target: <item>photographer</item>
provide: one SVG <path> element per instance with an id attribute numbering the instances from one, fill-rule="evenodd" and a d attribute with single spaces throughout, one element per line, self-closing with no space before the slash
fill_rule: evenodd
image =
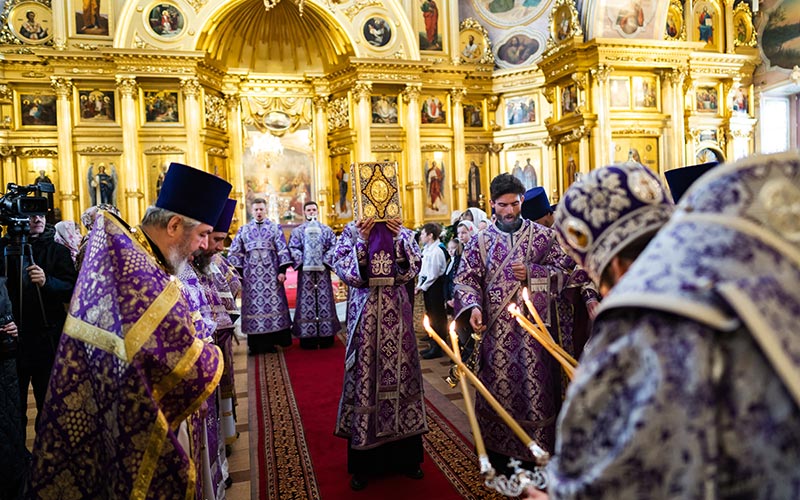
<path id="1" fill-rule="evenodd" d="M 27 408 L 27 397 L 29 384 L 33 385 L 38 415 L 41 411 L 57 346 L 66 318 L 65 304 L 70 301 L 77 275 L 69 250 L 54 241 L 54 231 L 52 227 L 46 228 L 44 215 L 37 215 L 29 217 L 28 244 L 14 242 L 6 236 L 0 240 L 0 248 L 5 256 L 2 263 L 2 273 L 8 277 L 7 286 L 13 308 L 15 321 L 19 328 L 17 358 L 20 398 L 23 408 Z M 23 425 L 28 421 L 23 411 Z M 23 288 L 20 293 L 20 280 Z"/>

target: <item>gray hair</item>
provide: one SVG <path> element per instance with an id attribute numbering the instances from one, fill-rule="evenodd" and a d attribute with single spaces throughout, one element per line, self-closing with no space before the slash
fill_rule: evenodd
<path id="1" fill-rule="evenodd" d="M 191 230 L 201 224 L 201 222 L 178 213 L 151 205 L 147 209 L 141 223 L 142 226 L 146 226 L 155 227 L 161 229 L 165 229 L 172 217 L 177 216 L 181 218 L 183 222 L 183 228 L 186 230 Z"/>

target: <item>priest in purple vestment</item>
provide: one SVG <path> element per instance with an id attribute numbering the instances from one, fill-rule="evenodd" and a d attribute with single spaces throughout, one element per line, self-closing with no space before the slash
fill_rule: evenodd
<path id="1" fill-rule="evenodd" d="M 542 449 L 553 451 L 555 423 L 560 403 L 561 385 L 560 368 L 556 360 L 512 318 L 507 306 L 514 304 L 526 312 L 521 289 L 528 287 L 530 298 L 546 325 L 552 330 L 552 299 L 568 274 L 569 258 L 559 246 L 553 230 L 522 218 L 520 212 L 525 188 L 519 179 L 506 172 L 494 178 L 490 186 L 491 203 L 497 218 L 496 222 L 474 236 L 463 252 L 459 271 L 455 279 L 455 316 L 468 315 L 473 331 L 482 332 L 477 369 L 477 375 L 489 390 Z M 476 395 L 475 409 L 490 459 L 496 470 L 508 473 L 508 460 L 513 458 L 526 462 L 534 462 L 532 453 L 503 422 L 482 396 Z"/>
<path id="2" fill-rule="evenodd" d="M 331 276 L 336 238 L 331 228 L 317 221 L 318 206 L 316 202 L 310 201 L 304 204 L 304 215 L 307 221 L 292 231 L 288 245 L 293 261 L 293 267 L 298 271 L 297 284 L 297 303 L 293 320 L 293 334 L 300 339 L 300 347 L 308 349 L 325 348 L 333 345 L 335 336 L 341 329 L 335 306 Z"/>
<path id="3" fill-rule="evenodd" d="M 249 354 L 277 353 L 277 346 L 291 346 L 291 321 L 284 283 L 286 270 L 292 263 L 284 234 L 280 224 L 274 223 L 267 218 L 267 202 L 262 198 L 255 198 L 251 204 L 253 220 L 241 227 L 234 238 L 229 251 L 228 260 L 238 270 L 243 279 L 242 304 L 242 332 L 247 334 Z"/>
<path id="4" fill-rule="evenodd" d="M 376 223 L 370 218 L 346 225 L 335 249 L 334 270 L 350 288 L 343 391 L 339 405 L 335 434 L 348 440 L 348 470 L 352 475 L 350 486 L 355 490 L 366 488 L 369 476 L 391 472 L 403 473 L 418 480 L 423 476 L 420 464 L 423 460 L 422 435 L 428 431 L 426 419 L 421 369 L 413 323 L 412 307 L 405 284 L 414 280 L 420 268 L 421 256 L 412 231 L 402 226 L 402 220 L 396 219 Z"/>
<path id="5" fill-rule="evenodd" d="M 31 493 L 32 498 L 191 498 L 197 494 L 196 472 L 189 455 L 185 420 L 214 392 L 222 373 L 220 350 L 197 337 L 189 305 L 175 276 L 194 251 L 207 245 L 207 239 L 224 205 L 232 186 L 218 177 L 175 162 L 170 167 L 156 205 L 148 208 L 139 228 L 132 228 L 115 216 L 102 211 L 91 232 L 59 346 L 34 447 Z"/>
<path id="6" fill-rule="evenodd" d="M 655 175 L 643 166 L 635 170 L 618 166 L 595 170 L 569 189 L 555 214 L 561 241 L 599 284 L 605 295 L 590 339 L 559 418 L 556 452 L 548 466 L 549 496 L 556 499 L 727 498 L 800 498 L 800 341 L 796 327 L 800 304 L 800 156 L 795 152 L 781 155 L 757 156 L 711 169 L 691 186 L 670 218 L 671 201 Z M 660 228 L 633 260 L 629 250 Z M 546 498 L 545 493 L 537 492 L 531 497 Z"/>

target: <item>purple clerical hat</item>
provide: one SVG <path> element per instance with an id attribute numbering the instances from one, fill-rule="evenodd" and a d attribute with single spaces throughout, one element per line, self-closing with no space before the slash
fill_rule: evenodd
<path id="1" fill-rule="evenodd" d="M 236 199 L 228 199 L 222 212 L 217 222 L 214 226 L 213 232 L 223 232 L 227 233 L 229 230 L 234 216 L 237 203 Z"/>

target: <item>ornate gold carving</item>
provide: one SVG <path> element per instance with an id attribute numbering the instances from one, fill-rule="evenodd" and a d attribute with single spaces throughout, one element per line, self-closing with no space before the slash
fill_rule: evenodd
<path id="1" fill-rule="evenodd" d="M 403 101 L 407 104 L 412 100 L 418 100 L 420 96 L 422 87 L 421 84 L 413 83 L 415 84 L 407 84 L 405 88 L 402 92 Z"/>
<path id="2" fill-rule="evenodd" d="M 131 97 L 136 98 L 137 88 L 138 90 L 138 85 L 135 77 L 124 77 L 118 76 L 116 79 L 116 85 L 119 90 L 124 97 Z"/>
<path id="3" fill-rule="evenodd" d="M 138 31 L 135 31 L 133 37 L 133 44 L 134 48 L 139 49 L 155 49 L 155 47 L 149 43 L 139 35 Z"/>
<path id="4" fill-rule="evenodd" d="M 7 100 L 11 100 L 13 96 L 13 93 L 11 88 L 6 84 L 0 84 L 0 99 Z"/>
<path id="5" fill-rule="evenodd" d="M 0 157 L 4 157 L 13 156 L 16 152 L 16 148 L 13 146 L 4 145 L 0 146 Z"/>
<path id="6" fill-rule="evenodd" d="M 585 126 L 581 126 L 575 129 L 574 129 L 569 133 L 563 136 L 560 141 L 561 143 L 570 142 L 576 141 L 588 136 L 588 131 Z"/>
<path id="7" fill-rule="evenodd" d="M 355 102 L 358 103 L 362 100 L 369 100 L 371 93 L 372 87 L 372 83 L 367 81 L 361 81 L 356 83 L 353 87 L 352 91 Z"/>
<path id="8" fill-rule="evenodd" d="M 351 150 L 347 147 L 343 146 L 336 146 L 330 149 L 330 156 L 335 156 L 349 153 L 350 151 Z"/>
<path id="9" fill-rule="evenodd" d="M 176 146 L 165 144 L 160 144 L 151 147 L 144 151 L 145 154 L 153 154 L 171 152 L 179 153 L 183 153 L 184 151 Z"/>
<path id="10" fill-rule="evenodd" d="M 327 110 L 329 103 L 329 95 L 317 95 L 312 98 L 312 102 L 315 109 L 320 109 L 323 111 Z"/>
<path id="11" fill-rule="evenodd" d="M 23 158 L 41 158 L 43 157 L 54 158 L 58 156 L 58 151 L 53 149 L 39 148 L 30 148 L 32 149 L 18 150 L 17 156 Z"/>
<path id="12" fill-rule="evenodd" d="M 225 94 L 224 96 L 226 108 L 232 112 L 238 108 L 240 104 L 240 96 L 237 94 Z"/>
<path id="13" fill-rule="evenodd" d="M 377 143 L 373 142 L 371 145 L 371 150 L 374 152 L 401 152 L 404 150 L 400 144 L 390 143 Z"/>
<path id="14" fill-rule="evenodd" d="M 548 148 L 553 146 L 557 143 L 556 142 L 551 136 L 547 136 L 543 141 L 543 144 Z"/>
<path id="15" fill-rule="evenodd" d="M 81 50 L 88 51 L 95 51 L 99 50 L 100 46 L 95 44 L 91 44 L 82 42 L 78 42 L 78 43 L 73 44 L 73 47 Z"/>
<path id="16" fill-rule="evenodd" d="M 540 147 L 540 145 L 535 143 L 529 142 L 522 142 L 520 143 L 516 143 L 508 147 L 507 150 L 513 150 L 528 149 L 533 148 Z"/>
<path id="17" fill-rule="evenodd" d="M 355 16 L 361 11 L 366 8 L 372 6 L 382 6 L 383 2 L 380 0 L 356 0 L 353 5 L 343 10 L 344 14 L 352 21 Z"/>
<path id="18" fill-rule="evenodd" d="M 450 92 L 451 97 L 454 104 L 463 102 L 463 101 L 467 94 L 467 90 L 464 88 L 453 88 Z"/>
<path id="19" fill-rule="evenodd" d="M 59 194 L 59 196 L 62 201 L 76 201 L 79 199 L 79 195 L 73 192 L 63 192 Z"/>
<path id="20" fill-rule="evenodd" d="M 757 44 L 757 36 L 753 24 L 753 16 L 748 2 L 740 2 L 733 11 L 733 35 L 734 47 L 743 46 L 755 47 Z"/>
<path id="21" fill-rule="evenodd" d="M 33 71 L 29 71 L 21 74 L 22 77 L 26 78 L 37 79 L 43 78 L 47 76 L 47 74 L 40 72 Z"/>
<path id="22" fill-rule="evenodd" d="M 191 96 L 195 97 L 201 92 L 202 86 L 198 78 L 194 77 L 181 77 L 180 80 L 180 86 L 185 96 Z"/>
<path id="23" fill-rule="evenodd" d="M 334 99 L 334 100 L 330 102 L 328 109 L 328 130 L 329 132 L 337 129 L 347 127 L 349 124 L 349 111 L 348 100 L 345 96 Z"/>
<path id="24" fill-rule="evenodd" d="M 219 147 L 212 147 L 207 150 L 207 154 L 214 156 L 225 158 L 227 158 L 228 154 L 227 149 Z"/>
<path id="25" fill-rule="evenodd" d="M 206 125 L 215 127 L 222 130 L 227 130 L 227 111 L 225 101 L 223 98 L 207 93 L 204 96 L 205 118 Z"/>
<path id="26" fill-rule="evenodd" d="M 685 17 L 681 0 L 670 0 L 670 3 L 667 14 L 667 28 L 665 31 L 664 39 L 675 41 L 686 41 L 686 34 Z M 670 30 L 674 30 L 674 34 L 670 34 Z"/>
<path id="27" fill-rule="evenodd" d="M 435 151 L 439 151 L 450 152 L 450 147 L 445 144 L 440 144 L 426 144 L 422 145 L 420 149 L 424 152 Z"/>
<path id="28" fill-rule="evenodd" d="M 71 99 L 72 93 L 74 86 L 70 78 L 58 77 L 51 77 L 51 86 L 54 90 L 56 94 L 59 98 Z"/>
<path id="29" fill-rule="evenodd" d="M 642 127 L 630 126 L 624 129 L 618 129 L 612 130 L 612 135 L 631 136 L 656 136 L 660 135 L 661 131 L 656 128 L 648 128 Z"/>
<path id="30" fill-rule="evenodd" d="M 465 147 L 465 153 L 486 153 L 488 150 L 488 146 L 485 144 L 466 144 Z"/>
<path id="31" fill-rule="evenodd" d="M 590 70 L 593 77 L 599 82 L 607 82 L 608 78 L 613 70 L 613 67 L 603 64 L 599 64 Z"/>
<path id="32" fill-rule="evenodd" d="M 125 190 L 124 194 L 126 198 L 131 199 L 142 199 L 144 196 L 143 192 L 139 190 Z"/>
<path id="33" fill-rule="evenodd" d="M 789 77 L 793 82 L 796 85 L 800 85 L 800 66 L 795 65 L 792 70 L 789 76 Z"/>
<path id="34" fill-rule="evenodd" d="M 489 151 L 490 152 L 494 154 L 499 154 L 502 150 L 504 146 L 502 143 L 490 143 L 487 147 Z"/>
<path id="35" fill-rule="evenodd" d="M 584 90 L 588 85 L 588 74 L 581 72 L 577 73 L 574 73 L 570 76 L 580 90 Z"/>
<path id="36" fill-rule="evenodd" d="M 486 98 L 487 106 L 487 107 L 490 112 L 495 112 L 497 109 L 499 105 L 500 100 L 499 96 L 495 95 L 491 95 Z"/>
<path id="37" fill-rule="evenodd" d="M 546 100 L 549 104 L 553 104 L 555 102 L 556 92 L 556 87 L 554 86 L 549 86 L 545 88 L 544 88 L 542 93 Z"/>
<path id="38" fill-rule="evenodd" d="M 198 12 L 205 5 L 207 0 L 188 0 L 188 3 L 191 5 L 195 12 Z"/>
<path id="39" fill-rule="evenodd" d="M 88 146 L 78 150 L 79 153 L 90 154 L 99 154 L 118 153 L 123 152 L 115 146 L 111 145 L 96 145 L 94 146 Z"/>
<path id="40" fill-rule="evenodd" d="M 549 50 L 561 43 L 576 37 L 582 37 L 583 33 L 578 12 L 575 6 L 574 0 L 556 0 L 549 14 L 548 24 L 550 31 L 546 44 L 546 49 Z"/>

